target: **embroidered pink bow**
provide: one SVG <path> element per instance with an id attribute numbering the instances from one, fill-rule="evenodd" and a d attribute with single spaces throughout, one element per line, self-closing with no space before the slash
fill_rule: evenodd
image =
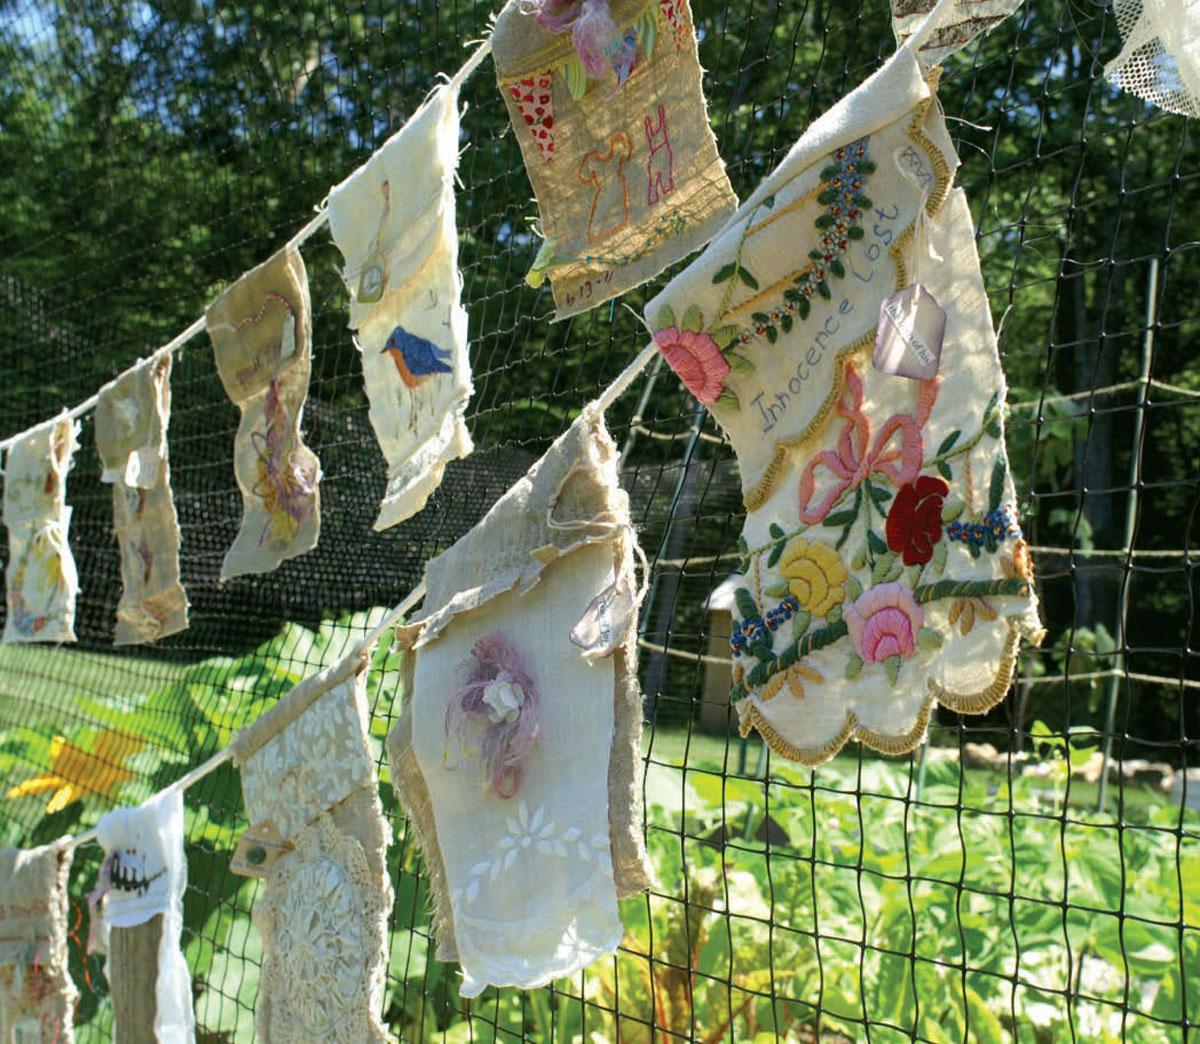
<path id="1" fill-rule="evenodd" d="M 884 474 L 897 488 L 915 480 L 923 461 L 922 429 L 927 422 L 937 397 L 937 379 L 920 382 L 915 412 L 911 414 L 895 414 L 887 420 L 872 440 L 871 420 L 863 411 L 863 383 L 852 364 L 846 363 L 843 390 L 835 410 L 845 421 L 837 441 L 837 449 L 824 450 L 810 460 L 803 471 L 799 485 L 799 519 L 807 525 L 820 524 L 846 492 L 855 490 L 873 473 Z M 832 474 L 833 484 L 815 506 L 811 506 L 816 490 L 818 468 L 823 468 Z M 899 443 L 895 444 L 892 437 L 899 435 Z"/>

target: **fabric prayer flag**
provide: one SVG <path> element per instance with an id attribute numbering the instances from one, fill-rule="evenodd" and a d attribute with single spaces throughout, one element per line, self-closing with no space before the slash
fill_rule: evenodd
<path id="1" fill-rule="evenodd" d="M 1105 76 L 1115 84 L 1141 98 L 1168 111 L 1191 117 L 1200 117 L 1200 0 L 1114 0 L 1114 10 L 1123 44 L 1120 54 L 1105 66 Z"/>
<path id="2" fill-rule="evenodd" d="M 467 348 L 467 315 L 461 304 L 462 279 L 458 269 L 454 185 L 459 146 L 458 88 L 448 84 L 437 87 L 410 120 L 378 150 L 366 164 L 330 192 L 328 209 L 331 233 L 345 261 L 343 275 L 351 297 L 350 321 L 362 359 L 371 422 L 387 463 L 389 478 L 375 529 L 383 530 L 417 513 L 440 483 L 447 461 L 467 456 L 473 448 L 463 417 L 473 390 Z"/>
<path id="3" fill-rule="evenodd" d="M 1021 533 L 1003 439 L 1004 381 L 964 193 L 950 184 L 957 161 L 931 84 L 924 76 L 912 41 L 860 87 L 816 121 L 701 255 L 646 307 L 656 343 L 672 368 L 726 429 L 739 459 L 746 516 L 732 637 L 734 692 L 743 734 L 755 727 L 778 754 L 812 764 L 832 756 L 852 737 L 888 754 L 908 751 L 921 741 L 935 701 L 961 712 L 983 712 L 1004 697 L 1011 680 L 1020 639 L 1041 640 L 1030 553 Z"/>
<path id="4" fill-rule="evenodd" d="M 67 884 L 72 860 L 72 849 L 57 843 L 30 850 L 9 849 L 0 851 L 0 1040 L 8 1044 L 69 1044 L 73 1039 L 73 1017 L 78 994 L 69 976 L 67 948 L 68 916 Z"/>
<path id="5" fill-rule="evenodd" d="M 390 833 L 382 813 L 368 731 L 365 654 L 305 680 L 282 701 L 236 735 L 232 745 L 240 771 L 249 826 L 235 856 L 234 871 L 264 878 L 264 889 L 251 915 L 263 942 L 264 956 L 256 1014 L 258 1036 L 268 1044 L 305 1041 L 385 1044 L 388 1038 L 381 1020 L 387 959 L 387 916 L 393 896 L 384 861 Z"/>
<path id="6" fill-rule="evenodd" d="M 989 31 L 1015 11 L 1023 0 L 954 0 L 938 16 L 927 37 L 920 47 L 921 59 L 926 69 L 938 65 L 982 34 Z M 899 47 L 903 44 L 934 8 L 938 0 L 891 0 L 893 30 Z"/>
<path id="7" fill-rule="evenodd" d="M 427 565 L 424 616 L 398 632 L 401 645 L 415 651 L 405 658 L 409 701 L 387 741 L 393 781 L 430 868 L 439 959 L 460 961 L 463 997 L 477 996 L 488 984 L 534 988 L 580 969 L 617 946 L 623 934 L 616 900 L 650 886 L 635 779 L 642 714 L 635 664 L 636 620 L 639 598 L 634 571 L 635 540 L 626 496 L 617 483 L 617 453 L 599 409 L 591 405 L 522 480 L 500 499 L 475 529 Z"/>
<path id="8" fill-rule="evenodd" d="M 510 0 L 498 17 L 493 37 L 493 52 L 498 80 L 538 203 L 543 244 L 529 278 L 536 286 L 548 273 L 559 319 L 583 312 L 649 280 L 670 265 L 706 244 L 738 205 L 709 125 L 689 0 L 598 0 L 572 4 L 532 3 Z M 608 40 L 601 41 L 610 60 L 594 63 L 575 49 L 582 23 L 596 6 L 607 8 Z"/>
<path id="9" fill-rule="evenodd" d="M 9 558 L 6 576 L 7 616 L 3 637 L 4 642 L 75 642 L 74 623 L 78 576 L 67 538 L 72 510 L 65 504 L 66 480 L 77 447 L 78 423 L 64 415 L 35 429 L 7 450 L 3 503 L 4 520 L 8 531 Z"/>
<path id="10" fill-rule="evenodd" d="M 206 326 L 214 347 L 217 370 L 228 396 L 242 413 L 234 444 L 234 468 L 245 507 L 240 530 L 222 565 L 221 580 L 247 574 L 264 573 L 316 546 L 320 530 L 319 460 L 300 438 L 300 419 L 307 395 L 311 364 L 311 318 L 307 275 L 300 253 L 290 245 L 237 280 L 211 304 L 206 314 Z"/>
<path id="11" fill-rule="evenodd" d="M 101 480 L 113 485 L 114 528 L 120 551 L 123 590 L 117 609 L 115 644 L 148 644 L 188 627 L 188 600 L 180 580 L 179 554 L 180 534 L 170 483 L 167 436 L 170 413 L 171 356 L 166 355 L 130 370 L 100 397 L 96 410 L 96 443 L 102 466 Z"/>
<path id="12" fill-rule="evenodd" d="M 187 867 L 184 850 L 182 790 L 165 790 L 140 807 L 115 809 L 97 823 L 97 838 L 105 853 L 95 892 L 88 898 L 96 904 L 108 955 L 106 967 L 114 1009 L 114 1039 L 120 1044 L 162 1041 L 190 1041 L 194 1039 L 191 978 L 180 946 Z"/>

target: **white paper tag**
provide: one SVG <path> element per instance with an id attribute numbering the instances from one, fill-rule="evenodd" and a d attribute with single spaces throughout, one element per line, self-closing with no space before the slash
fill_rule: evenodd
<path id="1" fill-rule="evenodd" d="M 873 361 L 874 368 L 882 373 L 902 376 L 915 380 L 930 380 L 938 373 L 947 315 L 927 290 L 919 284 L 911 284 L 885 299 L 880 307 Z"/>

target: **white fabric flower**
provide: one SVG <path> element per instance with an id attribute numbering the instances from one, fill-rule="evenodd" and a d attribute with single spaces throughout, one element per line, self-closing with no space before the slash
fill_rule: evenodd
<path id="1" fill-rule="evenodd" d="M 525 701 L 525 693 L 522 687 L 513 681 L 507 672 L 502 671 L 496 678 L 485 687 L 482 697 L 483 702 L 488 706 L 488 718 L 493 723 L 510 723 L 517 718 Z"/>

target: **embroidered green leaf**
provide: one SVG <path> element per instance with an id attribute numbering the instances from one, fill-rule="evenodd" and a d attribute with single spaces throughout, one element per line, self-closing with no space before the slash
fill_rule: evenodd
<path id="1" fill-rule="evenodd" d="M 994 464 L 989 485 L 989 509 L 994 511 L 1000 508 L 1003 497 L 1007 473 L 1003 457 L 998 457 Z"/>
<path id="2" fill-rule="evenodd" d="M 889 551 L 877 555 L 871 571 L 871 579 L 873 586 L 887 581 L 888 574 L 897 561 L 897 556 Z"/>
<path id="3" fill-rule="evenodd" d="M 973 542 L 971 542 L 966 545 L 972 558 L 978 559 L 981 555 L 981 548 Z"/>
<path id="4" fill-rule="evenodd" d="M 740 279 L 745 285 L 754 290 L 759 289 L 759 281 L 744 267 L 737 268 L 737 274 Z"/>
<path id="5" fill-rule="evenodd" d="M 943 575 L 945 571 L 948 551 L 948 543 L 944 540 L 939 542 L 934 546 L 930 565 L 935 576 L 939 576 Z"/>
<path id="6" fill-rule="evenodd" d="M 985 424 L 990 420 L 992 412 L 998 406 L 1000 391 L 996 390 L 991 396 L 982 414 Z"/>
<path id="7" fill-rule="evenodd" d="M 785 670 L 795 664 L 799 656 L 797 644 L 793 643 L 786 648 L 779 656 L 775 665 L 776 671 Z"/>
<path id="8" fill-rule="evenodd" d="M 786 301 L 798 302 L 804 296 L 796 288 L 788 288 L 784 290 L 783 296 Z"/>
<path id="9" fill-rule="evenodd" d="M 777 540 L 785 536 L 785 532 L 779 524 L 772 522 L 769 526 L 769 533 L 772 538 Z"/>
<path id="10" fill-rule="evenodd" d="M 813 249 L 815 250 L 810 250 L 808 255 L 810 259 L 817 261 L 822 261 L 825 259 L 825 255 L 821 251 Z"/>
<path id="11" fill-rule="evenodd" d="M 770 323 L 770 319 L 768 315 L 762 312 L 753 312 L 751 315 L 752 320 L 757 323 L 764 326 Z"/>
<path id="12" fill-rule="evenodd" d="M 998 440 L 1002 434 L 1000 416 L 998 411 L 991 419 L 986 426 L 986 433 L 991 437 Z"/>
<path id="13" fill-rule="evenodd" d="M 718 284 L 728 281 L 734 277 L 738 267 L 736 262 L 731 261 L 720 267 L 712 278 L 712 284 Z"/>
<path id="14" fill-rule="evenodd" d="M 736 394 L 732 389 L 726 387 L 717 400 L 716 404 L 726 409 L 734 411 L 740 410 L 740 403 Z"/>
<path id="15" fill-rule="evenodd" d="M 851 565 L 853 569 L 858 570 L 865 568 L 867 562 L 868 554 L 866 545 L 861 545 L 858 550 L 851 559 Z"/>
<path id="16" fill-rule="evenodd" d="M 827 181 L 838 175 L 840 172 L 840 168 L 835 164 L 829 164 L 820 171 L 819 176 L 822 181 Z"/>
<path id="17" fill-rule="evenodd" d="M 952 481 L 952 471 L 948 463 L 941 460 L 936 463 L 936 468 L 942 478 L 948 482 Z"/>
<path id="18" fill-rule="evenodd" d="M 829 264 L 829 271 L 835 276 L 839 278 L 844 278 L 846 273 L 845 267 L 840 260 L 835 258 Z"/>
<path id="19" fill-rule="evenodd" d="M 774 567 L 780 558 L 784 549 L 784 542 L 781 541 L 773 545 L 772 550 L 767 560 L 768 567 Z"/>
<path id="20" fill-rule="evenodd" d="M 780 325 L 784 333 L 789 333 L 793 328 L 794 323 L 793 316 L 789 313 L 785 313 L 781 318 Z"/>
<path id="21" fill-rule="evenodd" d="M 904 570 L 904 576 L 907 583 L 910 588 L 916 586 L 920 578 L 923 568 L 921 565 L 913 565 Z"/>
<path id="22" fill-rule="evenodd" d="M 567 85 L 571 98 L 578 101 L 586 94 L 588 87 L 588 79 L 586 73 L 578 56 L 573 54 L 562 68 L 563 77 Z"/>
<path id="23" fill-rule="evenodd" d="M 953 496 L 944 501 L 941 517 L 943 522 L 946 523 L 953 521 L 962 515 L 966 506 L 965 500 L 961 497 Z"/>
<path id="24" fill-rule="evenodd" d="M 696 305 L 692 303 L 685 311 L 681 321 L 681 329 L 690 332 L 699 332 L 704 328 L 703 314 L 700 308 Z"/>
<path id="25" fill-rule="evenodd" d="M 793 617 L 793 636 L 798 639 L 802 637 L 807 631 L 811 623 L 811 615 L 803 610 L 799 610 Z"/>
<path id="26" fill-rule="evenodd" d="M 802 320 L 807 319 L 811 310 L 811 303 L 808 297 L 802 295 L 797 303 L 797 310 L 799 315 Z"/>
<path id="27" fill-rule="evenodd" d="M 867 159 L 863 159 L 858 164 L 857 169 L 859 174 L 866 176 L 874 173 L 877 168 L 875 163 L 871 160 Z"/>
<path id="28" fill-rule="evenodd" d="M 775 195 L 772 193 L 765 197 L 762 202 L 762 206 L 768 209 L 774 208 L 775 200 Z"/>
<path id="29" fill-rule="evenodd" d="M 867 540 L 871 551 L 877 555 L 888 552 L 887 543 L 871 530 L 867 531 Z"/>
<path id="30" fill-rule="evenodd" d="M 747 540 L 744 535 L 739 535 L 736 546 L 739 553 L 743 556 L 749 555 L 749 548 Z"/>
<path id="31" fill-rule="evenodd" d="M 854 653 L 851 653 L 848 658 L 844 670 L 844 678 L 847 680 L 852 680 L 858 677 L 863 670 L 864 662 L 861 657 Z"/>
<path id="32" fill-rule="evenodd" d="M 941 456 L 948 452 L 955 444 L 961 435 L 961 431 L 957 429 L 948 434 L 938 447 L 935 456 Z"/>
<path id="33" fill-rule="evenodd" d="M 715 327 L 709 330 L 710 335 L 714 341 L 722 350 L 726 350 L 732 347 L 736 344 L 740 334 L 740 330 L 737 326 L 727 325 L 725 326 Z"/>
<path id="34" fill-rule="evenodd" d="M 870 210 L 873 206 L 873 202 L 869 197 L 860 194 L 856 196 L 854 201 L 858 206 L 864 210 Z"/>
<path id="35" fill-rule="evenodd" d="M 671 328 L 676 326 L 676 319 L 674 311 L 669 304 L 664 303 L 659 309 L 657 315 L 657 323 L 659 329 Z"/>
<path id="36" fill-rule="evenodd" d="M 829 609 L 825 615 L 827 623 L 834 624 L 841 622 L 843 618 L 843 607 L 840 605 L 835 605 Z"/>
<path id="37" fill-rule="evenodd" d="M 887 657 L 884 661 L 885 672 L 890 683 L 893 687 L 897 684 L 899 672 L 902 664 L 902 658 L 898 655 Z"/>
<path id="38" fill-rule="evenodd" d="M 818 194 L 817 199 L 819 205 L 826 206 L 834 202 L 838 199 L 839 193 L 837 189 L 830 188 L 824 190 Z"/>
<path id="39" fill-rule="evenodd" d="M 823 213 L 815 220 L 815 226 L 820 229 L 830 228 L 834 223 L 833 217 L 827 213 Z"/>
<path id="40" fill-rule="evenodd" d="M 773 584 L 764 588 L 764 594 L 773 598 L 780 599 L 786 596 L 789 592 L 789 587 L 786 581 Z"/>
<path id="41" fill-rule="evenodd" d="M 735 589 L 734 595 L 736 603 L 741 619 L 745 620 L 754 617 L 758 615 L 758 609 L 751 593 L 748 589 L 739 587 Z"/>
<path id="42" fill-rule="evenodd" d="M 824 525 L 833 528 L 839 528 L 849 524 L 855 520 L 857 514 L 855 510 L 851 509 L 845 509 L 826 516 L 822 523 Z"/>
<path id="43" fill-rule="evenodd" d="M 768 342 L 774 344 L 777 340 L 778 334 L 774 325 L 768 325 L 765 332 Z"/>
<path id="44" fill-rule="evenodd" d="M 859 240 L 863 239 L 865 234 L 864 229 L 860 226 L 852 226 L 847 231 L 847 235 L 850 240 Z"/>
<path id="45" fill-rule="evenodd" d="M 998 548 L 998 543 L 995 536 L 989 527 L 985 535 L 984 542 L 986 550 L 990 553 L 995 553 Z"/>
<path id="46" fill-rule="evenodd" d="M 753 373 L 755 368 L 752 362 L 744 356 L 736 352 L 730 351 L 724 356 L 734 372 L 743 373 Z"/>
<path id="47" fill-rule="evenodd" d="M 658 13 L 651 7 L 645 10 L 637 23 L 635 30 L 640 40 L 646 60 L 652 56 L 656 40 Z"/>
<path id="48" fill-rule="evenodd" d="M 823 280 L 816 284 L 816 288 L 821 297 L 828 300 L 832 297 L 831 291 L 826 282 Z"/>
<path id="49" fill-rule="evenodd" d="M 881 507 L 885 506 L 891 499 L 892 494 L 888 491 L 879 487 L 868 481 L 866 484 L 867 491 L 877 505 Z"/>
<path id="50" fill-rule="evenodd" d="M 845 588 L 847 599 L 852 602 L 856 601 L 863 594 L 863 588 L 861 583 L 856 577 L 852 576 L 846 580 Z"/>

